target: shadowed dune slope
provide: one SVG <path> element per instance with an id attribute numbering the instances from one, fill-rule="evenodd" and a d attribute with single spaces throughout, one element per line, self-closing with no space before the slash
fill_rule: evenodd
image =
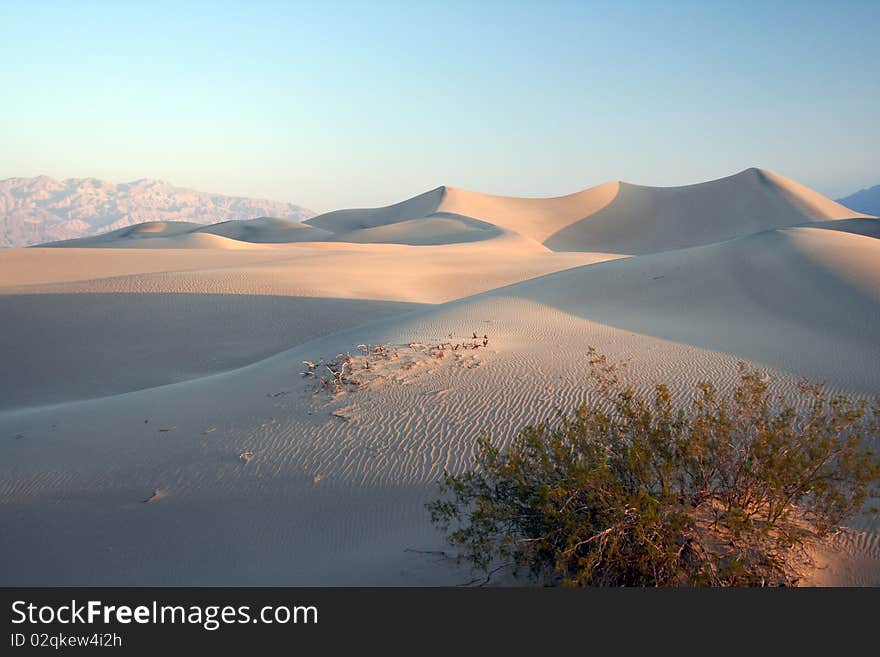
<path id="1" fill-rule="evenodd" d="M 360 243 L 378 243 L 420 245 L 452 244 L 484 240 L 500 236 L 503 232 L 496 225 L 459 215 L 437 212 L 427 217 L 402 221 L 353 231 L 334 236 L 332 241 Z"/>
<path id="2" fill-rule="evenodd" d="M 617 253 L 644 254 L 712 243 L 771 229 L 801 224 L 805 222 L 842 219 L 863 216 L 789 179 L 769 171 L 753 168 L 732 176 L 704 183 L 680 187 L 660 188 L 620 183 L 619 191 L 614 201 L 599 211 L 556 232 L 543 242 L 550 248 L 559 251 L 598 250 Z"/>
<path id="3" fill-rule="evenodd" d="M 295 221 L 269 217 L 262 217 L 257 219 L 247 220 L 233 220 L 207 226 L 200 227 L 198 232 L 216 235 L 236 240 L 254 243 L 284 243 L 310 241 L 321 241 L 329 236 L 329 232 Z"/>
<path id="4" fill-rule="evenodd" d="M 0 336 L 0 360 L 15 377 L 6 377 L 0 387 L 0 410 L 113 395 L 199 377 L 248 364 L 307 341 L 364 322 L 412 310 L 420 305 L 382 301 L 235 294 L 132 293 L 28 294 L 0 296 L 0 315 L 8 321 Z"/>
<path id="5" fill-rule="evenodd" d="M 204 227 L 204 225 L 193 222 L 177 221 L 149 221 L 122 228 L 95 236 L 51 243 L 55 245 L 78 244 L 76 245 L 98 244 L 103 240 L 111 241 L 131 239 L 130 240 L 178 236 L 188 234 Z"/>
<path id="6" fill-rule="evenodd" d="M 428 216 L 437 211 L 445 193 L 445 187 L 440 187 L 396 204 L 378 208 L 343 209 L 319 215 L 303 223 L 337 234 L 347 233 L 359 230 Z"/>
<path id="7" fill-rule="evenodd" d="M 496 196 L 450 187 L 440 187 L 398 204 L 380 208 L 343 210 L 320 215 L 304 223 L 336 232 L 342 241 L 344 235 L 355 234 L 362 230 L 403 223 L 396 233 L 397 240 L 405 232 L 419 232 L 423 223 L 453 217 L 461 221 L 468 219 L 496 226 L 499 231 L 514 232 L 539 243 L 558 229 L 599 210 L 612 201 L 617 192 L 618 183 L 611 182 L 567 196 L 552 198 L 521 198 Z M 438 235 L 435 244 L 443 243 L 443 238 Z"/>
<path id="8" fill-rule="evenodd" d="M 0 331 L 0 361 L 11 374 L 0 382 L 0 410 L 111 395 L 179 381 L 239 367 L 317 337 L 410 310 L 423 303 L 440 303 L 606 257 L 600 254 L 552 254 L 536 244 L 515 238 L 498 240 L 500 248 L 485 246 L 485 242 L 429 247 L 383 244 L 305 243 L 270 247 L 197 232 L 182 235 L 184 242 L 214 240 L 240 246 L 235 250 L 206 248 L 124 249 L 33 248 L 5 250 L 0 261 L 0 316 L 5 330 Z M 137 238 L 149 244 L 164 238 Z"/>
<path id="9" fill-rule="evenodd" d="M 845 382 L 864 392 L 874 392 L 880 367 L 880 239 L 875 238 L 880 221 L 865 219 L 860 227 L 866 234 L 855 233 L 851 222 L 843 222 L 840 230 L 828 229 L 836 222 L 772 230 L 725 242 L 633 258 L 625 258 L 562 271 L 478 295 L 475 299 L 496 297 L 526 299 L 593 322 L 721 352 L 841 384 Z"/>
<path id="10" fill-rule="evenodd" d="M 825 222 L 813 222 L 809 227 L 823 228 L 862 235 L 869 237 L 880 238 L 880 219 L 869 217 L 829 221 Z"/>
<path id="11" fill-rule="evenodd" d="M 619 191 L 619 182 L 610 182 L 567 196 L 548 198 L 523 198 L 495 196 L 454 188 L 446 188 L 446 194 L 440 207 L 442 211 L 453 212 L 487 221 L 507 230 L 515 232 L 541 243 L 553 234 L 578 220 L 596 213 L 613 202 Z"/>

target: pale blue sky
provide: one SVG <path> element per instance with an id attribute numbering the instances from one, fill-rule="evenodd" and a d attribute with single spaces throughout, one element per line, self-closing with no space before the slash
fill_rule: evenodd
<path id="1" fill-rule="evenodd" d="M 492 193 L 537 196 L 569 193 L 611 179 L 659 185 L 684 184 L 723 176 L 753 165 L 771 168 L 835 197 L 880 180 L 880 1 L 846 2 L 384 2 L 28 2 L 0 0 L 0 178 L 46 174 L 59 178 L 92 176 L 119 181 L 151 176 L 204 190 L 292 201 L 319 210 L 393 202 L 444 183 Z"/>

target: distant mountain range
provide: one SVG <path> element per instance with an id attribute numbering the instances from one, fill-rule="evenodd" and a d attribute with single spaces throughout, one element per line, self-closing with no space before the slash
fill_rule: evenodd
<path id="1" fill-rule="evenodd" d="M 12 178 L 0 181 L 0 247 L 25 246 L 59 240 L 86 237 L 149 221 L 184 221 L 202 224 L 210 224 L 222 221 L 270 217 L 299 221 L 312 217 L 316 213 L 296 205 L 262 199 L 226 196 L 176 187 L 162 180 L 142 179 L 126 183 L 114 183 L 92 178 L 75 178 L 58 180 L 45 176 L 30 178 Z"/>
<path id="2" fill-rule="evenodd" d="M 863 189 L 848 196 L 837 200 L 838 202 L 853 210 L 867 214 L 876 216 L 880 216 L 880 185 L 876 185 L 872 187 Z"/>

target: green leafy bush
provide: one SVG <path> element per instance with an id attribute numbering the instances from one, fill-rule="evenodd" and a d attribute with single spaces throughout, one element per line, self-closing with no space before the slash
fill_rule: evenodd
<path id="1" fill-rule="evenodd" d="M 863 400 L 828 395 L 821 386 L 803 382 L 795 405 L 771 394 L 762 375 L 741 363 L 738 382 L 729 394 L 721 394 L 710 381 L 698 384 L 691 404 L 676 407 L 667 385 L 657 384 L 647 395 L 621 383 L 620 366 L 589 349 L 590 377 L 604 404 L 584 405 L 571 417 L 524 428 L 503 452 L 486 435 L 478 440 L 475 469 L 456 475 L 445 473 L 441 486 L 444 496 L 428 505 L 433 521 L 447 532 L 450 543 L 461 550 L 460 556 L 487 573 L 506 564 L 545 583 L 570 585 L 713 586 L 796 585 L 809 561 L 810 546 L 837 531 L 846 520 L 864 511 L 880 475 L 880 465 L 869 445 L 879 434 L 880 398 L 871 406 Z"/>

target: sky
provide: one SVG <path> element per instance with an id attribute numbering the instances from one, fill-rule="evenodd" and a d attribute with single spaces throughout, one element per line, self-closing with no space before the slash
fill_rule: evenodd
<path id="1" fill-rule="evenodd" d="M 836 198 L 880 181 L 880 1 L 835 2 L 637 2 L 401 1 L 301 2 L 27 2 L 0 0 L 0 179 L 14 176 L 95 177 L 119 182 L 149 177 L 200 190 L 294 202 L 317 211 L 392 203 L 444 184 L 504 195 L 549 196 L 571 193 L 612 179 L 650 185 L 682 185 L 722 177 L 754 165 L 769 168 Z"/>

